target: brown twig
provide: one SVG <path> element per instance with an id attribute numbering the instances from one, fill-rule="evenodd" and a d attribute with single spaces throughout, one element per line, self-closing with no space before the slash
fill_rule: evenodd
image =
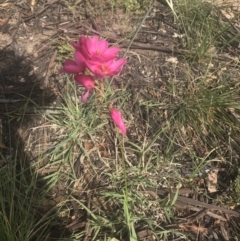
<path id="1" fill-rule="evenodd" d="M 73 219 L 78 219 L 79 213 L 78 207 L 76 201 L 73 199 L 71 199 L 71 204 L 73 208 L 73 217 L 72 215 Z"/>
<path id="2" fill-rule="evenodd" d="M 83 241 L 87 241 L 89 236 L 90 236 L 90 231 L 89 233 L 90 227 L 90 216 L 88 211 L 87 213 L 87 222 L 85 228 L 85 236 L 83 240 Z M 91 193 L 87 193 L 88 201 L 87 206 L 90 211 L 91 209 Z"/>
<path id="3" fill-rule="evenodd" d="M 187 51 L 183 50 L 169 49 L 166 47 L 157 46 L 150 44 L 152 45 L 146 44 L 133 42 L 133 45 L 132 43 L 131 48 L 137 49 L 152 50 L 168 53 L 172 53 L 179 54 L 187 53 Z M 122 48 L 127 48 L 129 46 L 130 42 L 124 41 L 124 43 L 120 44 L 119 47 Z"/>
<path id="4" fill-rule="evenodd" d="M 206 209 L 221 211 L 232 216 L 236 217 L 240 217 L 240 214 L 238 212 L 221 207 L 215 205 L 202 202 L 194 199 L 181 196 L 178 196 L 177 200 L 187 204 L 187 205 L 191 205 L 204 208 L 208 208 Z M 173 199 L 175 195 L 176 194 L 170 194 L 170 198 Z"/>
<path id="5" fill-rule="evenodd" d="M 182 196 L 178 196 L 176 202 L 181 203 L 180 207 L 187 208 L 191 209 L 191 207 L 199 207 L 203 209 L 212 210 L 221 211 L 229 215 L 236 217 L 240 217 L 240 213 L 233 210 L 230 210 L 226 208 L 217 206 L 212 204 L 205 203 L 194 199 Z M 173 201 L 175 198 L 176 193 L 172 193 L 167 190 L 161 190 L 159 189 L 157 190 L 153 188 L 147 188 L 146 191 L 153 191 L 159 195 L 160 196 L 165 196 L 169 195 L 170 200 Z"/>
<path id="6" fill-rule="evenodd" d="M 189 209 L 193 211 L 194 211 L 198 212 L 194 214 L 189 217 L 186 218 L 188 223 L 190 222 L 192 223 L 197 220 L 201 218 L 206 214 L 209 216 L 222 221 L 226 222 L 227 220 L 227 219 L 219 215 L 212 212 L 205 208 L 203 209 L 193 206 L 188 206 Z"/>

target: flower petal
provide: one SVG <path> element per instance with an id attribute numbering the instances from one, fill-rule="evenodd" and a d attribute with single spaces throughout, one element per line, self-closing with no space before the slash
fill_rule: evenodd
<path id="1" fill-rule="evenodd" d="M 104 61 L 107 61 L 115 59 L 120 50 L 120 48 L 116 47 L 112 47 L 114 48 L 110 48 L 105 51 L 102 55 L 103 56 L 101 56 Z"/>
<path id="2" fill-rule="evenodd" d="M 117 74 L 121 71 L 122 66 L 127 62 L 127 60 L 122 58 L 116 61 L 110 61 L 101 63 L 97 61 L 86 61 L 86 65 L 89 70 L 96 76 L 98 77 L 113 76 Z"/>
<path id="3" fill-rule="evenodd" d="M 106 40 L 102 40 L 100 41 L 96 44 L 97 53 L 98 52 L 100 54 L 104 52 L 108 49 L 108 42 Z"/>
<path id="4" fill-rule="evenodd" d="M 88 38 L 86 41 L 85 45 L 88 52 L 89 58 L 90 60 L 94 54 L 96 54 L 97 49 L 98 37 L 99 36 L 93 36 L 93 38 L 91 39 Z"/>
<path id="5" fill-rule="evenodd" d="M 76 50 L 81 51 L 81 45 L 79 43 L 75 42 L 71 42 L 71 44 L 75 49 Z"/>
<path id="6" fill-rule="evenodd" d="M 88 38 L 89 37 L 81 36 L 79 39 L 79 43 L 81 46 L 86 44 L 86 42 Z"/>
<path id="7" fill-rule="evenodd" d="M 84 58 L 89 59 L 90 57 L 87 47 L 87 42 L 90 41 L 88 37 L 82 36 L 81 38 L 80 36 L 79 43 L 81 47 L 81 51 L 80 51 L 84 57 Z"/>
<path id="8" fill-rule="evenodd" d="M 80 84 L 82 85 L 88 90 L 94 89 L 95 86 L 93 78 L 91 76 L 83 75 L 77 75 L 75 76 L 74 77 L 75 81 Z"/>
<path id="9" fill-rule="evenodd" d="M 107 65 L 107 66 L 109 70 L 109 73 L 112 74 L 108 76 L 112 76 L 118 74 L 121 70 L 121 69 L 123 66 L 127 61 L 126 59 L 122 58 L 118 60 L 113 62 L 112 63 Z"/>
<path id="10" fill-rule="evenodd" d="M 86 65 L 87 67 L 97 78 L 107 76 L 102 69 L 103 64 L 102 64 L 97 61 L 86 61 Z"/>
<path id="11" fill-rule="evenodd" d="M 62 74 L 63 73 L 78 74 L 79 73 L 84 69 L 78 65 L 74 60 L 68 59 L 69 60 L 65 60 L 63 68 L 59 70 Z"/>
<path id="12" fill-rule="evenodd" d="M 88 99 L 90 92 L 88 89 L 87 91 L 80 99 L 81 102 L 84 102 Z"/>
<path id="13" fill-rule="evenodd" d="M 111 117 L 114 122 L 120 130 L 123 133 L 121 134 L 126 134 L 127 130 L 127 129 L 123 121 L 121 113 L 117 110 L 113 108 L 111 110 Z"/>
<path id="14" fill-rule="evenodd" d="M 82 47 L 86 45 L 85 44 L 87 38 L 85 36 L 81 36 L 83 37 L 80 37 L 78 42 L 71 42 L 71 45 L 77 50 L 81 52 L 82 51 Z"/>
<path id="15" fill-rule="evenodd" d="M 85 59 L 81 52 L 76 50 L 74 54 L 74 58 L 79 67 L 82 68 L 82 72 L 84 70 L 86 66 L 85 61 Z"/>

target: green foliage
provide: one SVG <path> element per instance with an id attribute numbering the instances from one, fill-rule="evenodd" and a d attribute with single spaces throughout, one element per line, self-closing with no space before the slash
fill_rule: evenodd
<path id="1" fill-rule="evenodd" d="M 141 13 L 149 4 L 149 1 L 147 0 L 124 0 L 124 5 L 127 13 L 133 12 L 137 13 Z"/>
<path id="2" fill-rule="evenodd" d="M 38 213 L 38 208 L 40 211 L 42 201 L 46 193 L 42 190 L 37 190 L 37 179 L 35 174 L 30 172 L 32 171 L 26 167 L 26 160 L 24 156 L 19 156 L 19 150 L 15 152 L 13 151 L 7 158 L 1 155 L 0 166 L 0 225 L 0 236 L 1 240 L 12 241 L 25 241 L 36 240 L 45 241 L 50 232 L 51 223 L 55 216 L 51 212 L 41 217 Z"/>
<path id="3" fill-rule="evenodd" d="M 215 47 L 222 45 L 226 42 L 226 36 L 230 27 L 230 23 L 225 21 L 221 21 L 219 11 L 216 7 L 208 2 L 204 1 L 192 0 L 181 0 L 176 3 L 175 9 L 180 29 L 184 35 L 184 41 L 185 39 L 184 47 L 190 51 L 192 60 L 197 60 L 203 58 L 205 54 L 212 54 L 216 51 Z"/>
<path id="4" fill-rule="evenodd" d="M 67 36 L 67 38 L 61 41 L 56 41 L 56 43 L 58 50 L 58 54 L 56 59 L 60 62 L 64 62 L 64 60 L 68 59 L 72 59 L 73 57 L 72 58 L 74 50 L 74 49 L 70 43 L 70 40 Z"/>
<path id="5" fill-rule="evenodd" d="M 236 205 L 240 205 L 240 169 L 238 169 L 238 174 L 234 182 L 235 192 L 236 196 L 234 197 L 234 201 L 238 204 Z"/>

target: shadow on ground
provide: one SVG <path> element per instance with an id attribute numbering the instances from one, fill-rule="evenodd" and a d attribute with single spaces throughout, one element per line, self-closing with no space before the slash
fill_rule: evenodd
<path id="1" fill-rule="evenodd" d="M 12 171 L 15 172 L 12 177 L 17 177 L 4 181 L 1 185 L 1 189 L 0 194 L 4 201 L 0 203 L 1 212 L 6 214 L 5 220 L 12 220 L 11 215 L 15 214 L 18 215 L 20 211 L 29 215 L 37 223 L 33 232 L 30 240 L 50 240 L 66 236 L 68 232 L 60 227 L 58 220 L 51 221 L 46 215 L 50 214 L 50 217 L 55 217 L 54 212 L 50 211 L 53 207 L 53 202 L 49 205 L 43 207 L 39 198 L 44 199 L 42 194 L 45 186 L 47 191 L 46 182 L 37 180 L 36 175 L 33 176 L 34 171 L 30 166 L 32 161 L 25 148 L 24 141 L 24 131 L 36 125 L 40 114 L 44 107 L 49 105 L 57 98 L 50 88 L 44 88 L 42 80 L 37 78 L 30 59 L 23 56 L 18 56 L 14 51 L 8 50 L 2 50 L 0 53 L 0 141 L 0 163 L 2 171 L 10 169 L 9 166 L 13 167 Z M 14 232 L 14 239 L 21 240 L 19 231 L 14 230 L 14 226 L 19 227 L 23 226 L 19 217 L 15 218 L 14 225 L 8 228 Z M 5 193 L 9 186 L 15 188 L 13 198 L 15 199 L 12 204 L 8 198 L 13 190 L 9 190 L 9 195 Z M 40 220 L 46 220 L 48 224 L 46 229 L 45 225 Z M 7 161 L 17 162 L 11 165 Z M 1 222 L 1 236 L 2 234 L 2 228 L 4 224 Z M 21 201 L 19 198 L 24 200 L 20 209 Z M 43 239 L 39 238 L 41 234 Z M 7 205 L 1 205 L 3 203 Z M 11 226 L 11 222 L 8 223 Z"/>

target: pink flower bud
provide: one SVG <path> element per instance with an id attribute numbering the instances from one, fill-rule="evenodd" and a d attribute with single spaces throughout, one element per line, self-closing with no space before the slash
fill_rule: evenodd
<path id="1" fill-rule="evenodd" d="M 77 83 L 84 86 L 87 90 L 95 89 L 93 88 L 95 87 L 93 78 L 91 76 L 83 75 L 76 75 L 74 78 Z"/>
<path id="2" fill-rule="evenodd" d="M 63 68 L 62 68 L 59 70 L 61 74 L 62 73 L 77 74 L 81 72 L 85 69 L 85 65 L 82 64 L 78 65 L 74 60 L 68 59 L 66 60 L 65 60 Z"/>
<path id="3" fill-rule="evenodd" d="M 91 76 L 83 75 L 75 75 L 74 78 L 77 83 L 83 86 L 87 89 L 87 91 L 80 99 L 81 102 L 85 102 L 88 98 L 91 90 L 95 88 L 95 86 L 93 78 Z"/>
<path id="4" fill-rule="evenodd" d="M 85 102 L 88 98 L 90 93 L 88 89 L 87 91 L 81 98 L 80 96 L 80 101 L 83 102 Z"/>
<path id="5" fill-rule="evenodd" d="M 121 134 L 126 134 L 127 130 L 127 129 L 123 121 L 121 113 L 117 110 L 113 108 L 111 110 L 111 117 L 113 121 L 120 130 L 123 133 Z"/>

